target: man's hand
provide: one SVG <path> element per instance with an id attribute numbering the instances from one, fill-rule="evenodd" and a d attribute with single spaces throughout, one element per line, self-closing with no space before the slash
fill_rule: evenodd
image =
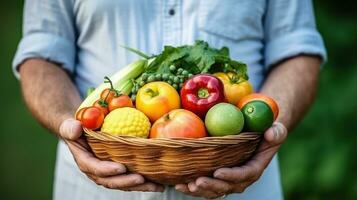
<path id="1" fill-rule="evenodd" d="M 72 153 L 75 160 L 81 171 L 98 184 L 108 188 L 130 191 L 152 191 L 161 192 L 164 190 L 163 186 L 157 185 L 152 183 L 146 182 L 142 176 L 137 174 L 127 174 L 125 166 L 113 162 L 105 161 L 101 161 L 92 154 L 85 140 L 82 136 L 82 128 L 80 122 L 71 118 L 82 100 L 77 89 L 71 80 L 67 72 L 57 65 L 42 59 L 27 59 L 21 66 L 19 70 L 21 77 L 21 85 L 25 101 L 31 112 L 36 118 L 42 124 L 52 132 L 64 139 Z"/>
<path id="2" fill-rule="evenodd" d="M 126 169 L 124 165 L 109 161 L 102 161 L 98 159 L 91 153 L 87 144 L 85 140 L 82 136 L 82 128 L 80 122 L 76 120 L 72 119 L 68 119 L 63 121 L 60 127 L 59 135 L 64 139 L 73 155 L 74 158 L 80 170 L 88 176 L 92 180 L 99 185 L 112 189 L 117 189 L 127 191 L 137 191 L 160 192 L 164 192 L 164 187 L 150 182 L 146 182 L 142 176 L 138 174 L 126 174 Z"/>
<path id="3" fill-rule="evenodd" d="M 240 193 L 253 183 L 258 180 L 285 139 L 287 135 L 287 130 L 283 124 L 275 122 L 272 127 L 265 132 L 264 139 L 255 154 L 253 158 L 244 165 L 239 167 L 227 168 L 223 168 L 219 169 L 214 172 L 214 178 L 205 177 L 201 177 L 188 184 L 179 184 L 175 187 L 177 190 L 189 195 L 194 196 L 203 197 L 208 199 L 212 199 L 233 193 Z"/>

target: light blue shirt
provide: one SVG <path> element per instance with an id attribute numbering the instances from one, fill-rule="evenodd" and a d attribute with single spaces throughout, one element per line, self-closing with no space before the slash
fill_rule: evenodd
<path id="1" fill-rule="evenodd" d="M 18 77 L 17 68 L 25 59 L 37 57 L 57 63 L 71 73 L 82 96 L 88 87 L 97 85 L 102 82 L 105 75 L 110 75 L 138 58 L 136 55 L 120 47 L 121 44 L 141 50 L 150 54 L 157 54 L 162 50 L 164 45 L 175 45 L 191 44 L 198 39 L 207 41 L 211 46 L 219 48 L 223 46 L 229 47 L 232 58 L 247 63 L 250 80 L 254 86 L 255 90 L 259 90 L 270 67 L 283 60 L 299 54 L 308 54 L 317 55 L 326 60 L 326 53 L 322 39 L 315 26 L 312 4 L 310 0 L 129 0 L 27 0 L 24 8 L 23 37 L 19 45 L 13 64 L 14 72 Z M 60 142 L 57 160 L 57 168 L 54 195 L 56 199 L 89 199 L 100 196 L 104 199 L 117 198 L 145 199 L 152 198 L 170 199 L 189 198 L 175 192 L 171 187 L 165 194 L 139 193 L 129 193 L 108 190 L 95 185 L 79 172 L 66 146 Z M 229 195 L 227 199 L 282 199 L 278 165 L 275 157 L 260 179 L 242 194 Z M 67 196 L 74 193 L 78 196 Z M 70 183 L 71 187 L 65 187 Z"/>

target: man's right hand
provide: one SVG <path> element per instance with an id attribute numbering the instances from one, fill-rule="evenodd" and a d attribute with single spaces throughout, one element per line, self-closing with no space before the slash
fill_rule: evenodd
<path id="1" fill-rule="evenodd" d="M 164 186 L 149 182 L 145 182 L 144 177 L 138 174 L 127 174 L 125 166 L 121 164 L 109 161 L 102 161 L 97 158 L 92 154 L 88 145 L 85 140 L 82 136 L 82 127 L 79 121 L 72 119 L 66 119 L 61 123 L 59 134 L 64 140 L 67 144 L 80 170 L 87 175 L 87 177 L 94 181 L 96 184 L 101 185 L 107 188 L 111 189 L 115 189 L 127 191 L 136 191 L 159 192 L 164 192 Z"/>

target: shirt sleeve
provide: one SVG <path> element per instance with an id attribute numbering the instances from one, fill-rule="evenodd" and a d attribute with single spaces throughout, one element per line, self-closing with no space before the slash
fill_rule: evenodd
<path id="1" fill-rule="evenodd" d="M 58 64 L 71 73 L 74 71 L 75 59 L 75 53 L 76 49 L 75 45 L 76 35 L 74 25 L 73 0 L 26 0 L 24 8 L 23 27 L 23 36 L 18 46 L 12 65 L 15 76 L 19 79 L 18 66 L 21 65 L 26 59 L 33 58 L 41 58 Z"/>
<path id="2" fill-rule="evenodd" d="M 326 51 L 324 45 L 322 37 L 316 29 L 315 19 L 311 0 L 268 0 L 266 15 L 264 22 L 265 40 L 265 50 L 264 48 L 265 60 L 264 64 L 268 70 L 273 65 L 284 59 L 301 54 L 307 54 L 320 56 L 324 63 L 327 59 Z"/>

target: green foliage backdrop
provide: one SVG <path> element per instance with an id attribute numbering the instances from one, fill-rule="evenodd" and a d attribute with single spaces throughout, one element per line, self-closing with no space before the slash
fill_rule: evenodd
<path id="1" fill-rule="evenodd" d="M 316 102 L 300 125 L 290 134 L 289 138 L 280 151 L 280 162 L 285 199 L 357 199 L 357 162 L 356 158 L 357 132 L 356 114 L 357 108 L 357 63 L 356 59 L 357 43 L 357 13 L 354 9 L 357 3 L 351 0 L 337 2 L 332 0 L 314 0 L 318 27 L 324 38 L 328 51 L 329 61 L 321 72 L 320 87 Z M 53 174 L 57 139 L 38 125 L 25 107 L 20 94 L 19 84 L 12 74 L 10 66 L 18 42 L 21 36 L 22 10 L 23 1 L 2 0 L 0 6 L 0 25 L 1 29 L 0 46 L 0 89 L 1 93 L 0 102 L 0 183 L 1 199 L 51 199 Z"/>

